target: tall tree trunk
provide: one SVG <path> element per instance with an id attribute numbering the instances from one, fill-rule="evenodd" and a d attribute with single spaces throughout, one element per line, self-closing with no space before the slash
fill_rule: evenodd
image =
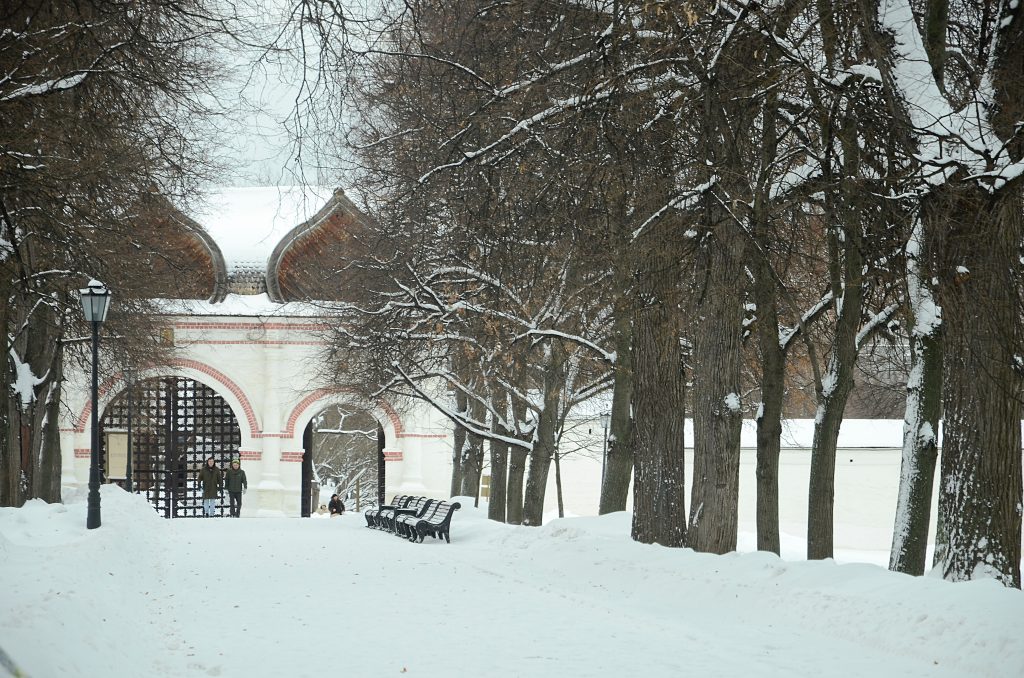
<path id="1" fill-rule="evenodd" d="M 988 189 L 971 185 L 969 197 L 954 214 L 959 220 L 947 235 L 939 277 L 939 296 L 944 315 L 943 356 L 943 392 L 944 430 L 939 501 L 939 524 L 946 547 L 939 564 L 945 578 L 953 581 L 991 577 L 1009 586 L 1020 587 L 1022 506 L 1021 421 L 1022 317 L 1021 306 L 1022 270 L 1019 252 L 1024 231 L 1024 187 L 1020 176 Z M 1024 141 L 1019 128 L 1024 110 L 1024 15 L 1016 3 L 1000 3 L 988 80 L 993 102 L 986 110 L 993 133 L 1006 144 L 1004 161 L 1019 163 L 1024 159 Z"/>
<path id="2" fill-rule="evenodd" d="M 635 467 L 632 536 L 635 541 L 679 547 L 686 541 L 684 433 L 685 409 L 685 384 L 680 347 L 680 329 L 677 285 L 678 275 L 671 274 L 675 269 L 668 256 L 654 256 L 647 267 L 639 288 L 634 320 L 633 364 L 634 368 L 633 408 L 634 418 L 632 442 Z"/>
<path id="3" fill-rule="evenodd" d="M 520 525 L 523 521 L 524 483 L 526 467 L 529 453 L 526 448 L 518 446 L 511 446 L 510 450 L 507 489 L 506 519 L 509 524 Z M 517 422 L 522 422 L 526 420 L 526 407 L 521 401 L 512 400 L 512 415 Z"/>
<path id="4" fill-rule="evenodd" d="M 563 491 L 560 462 L 561 456 L 556 448 L 554 455 L 555 476 L 558 518 L 565 518 Z"/>
<path id="5" fill-rule="evenodd" d="M 751 223 L 753 250 L 749 265 L 753 280 L 752 294 L 756 308 L 755 333 L 760 361 L 760 403 L 756 416 L 756 537 L 758 550 L 781 554 L 779 522 L 779 465 L 785 384 L 785 367 L 787 351 L 780 338 L 779 300 L 780 288 L 771 255 L 771 244 L 779 238 L 773 226 L 772 198 L 770 182 L 758 182 L 753 188 L 753 212 Z M 776 87 L 767 87 L 761 115 L 759 153 L 762 172 L 769 172 L 778 165 L 779 145 L 779 132 L 777 128 L 781 106 L 780 90 Z M 765 74 L 774 82 L 783 77 L 775 50 L 766 50 Z M 796 12 L 782 16 L 776 31 L 790 26 Z"/>
<path id="6" fill-rule="evenodd" d="M 1022 475 L 1021 462 L 1021 380 L 1017 353 L 1022 345 L 1020 293 L 1020 245 L 1024 231 L 1024 212 L 1018 190 L 1007 190 L 994 197 L 972 188 L 972 195 L 958 208 L 959 224 L 946 237 L 945 265 L 940 280 L 940 299 L 943 312 L 943 397 L 944 427 L 939 498 L 940 525 L 944 532 L 946 548 L 939 565 L 946 579 L 957 581 L 980 578 L 994 578 L 1009 586 L 1020 588 Z"/>
<path id="7" fill-rule="evenodd" d="M 838 436 L 847 400 L 853 386 L 853 372 L 857 356 L 857 334 L 860 328 L 863 303 L 862 278 L 863 259 L 861 254 L 859 237 L 847 230 L 841 238 L 835 231 L 829 236 L 832 261 L 833 292 L 837 317 L 832 347 L 821 383 L 812 444 L 809 489 L 807 558 L 812 559 L 832 558 L 834 554 L 834 512 L 835 460 Z"/>
<path id="8" fill-rule="evenodd" d="M 23 414 L 29 427 L 27 444 L 29 462 L 26 477 L 28 483 L 26 498 L 39 498 L 51 503 L 60 501 L 60 461 L 59 422 L 60 388 L 62 377 L 62 351 L 60 318 L 50 305 L 37 306 L 25 335 L 26 344 L 25 359 L 40 382 L 35 390 L 36 399 Z"/>
<path id="9" fill-rule="evenodd" d="M 59 347 L 54 355 L 54 362 L 52 368 L 52 378 L 48 381 L 45 398 L 39 403 L 40 416 L 41 420 L 38 424 L 38 444 L 33 451 L 38 463 L 31 492 L 32 496 L 50 503 L 61 503 L 61 452 L 59 432 L 59 422 L 61 399 L 62 367 L 62 351 Z"/>
<path id="10" fill-rule="evenodd" d="M 938 217 L 926 215 L 917 220 L 907 246 L 907 284 L 909 296 L 909 317 L 911 329 L 911 369 L 908 379 L 900 482 L 889 567 L 894 571 L 922 576 L 925 570 L 934 476 L 938 453 L 938 425 L 941 413 L 942 358 L 941 320 L 931 287 L 932 269 L 928 263 L 931 255 L 924 240 L 927 232 L 936 230 L 934 226 L 926 227 L 922 219 Z"/>
<path id="11" fill-rule="evenodd" d="M 456 425 L 453 434 L 452 463 L 453 461 L 450 492 L 451 496 L 461 495 L 463 484 L 463 459 L 466 452 L 467 436 L 466 429 L 461 426 Z M 462 391 L 455 391 L 456 411 L 465 412 L 468 406 L 467 397 Z"/>
<path id="12" fill-rule="evenodd" d="M 546 361 L 543 383 L 543 397 L 544 407 L 540 414 L 533 450 L 530 456 L 530 465 L 524 498 L 523 525 L 540 526 L 543 521 L 543 512 L 547 481 L 551 462 L 557 448 L 558 430 L 561 396 L 565 379 L 563 350 L 558 342 L 551 342 Z"/>
<path id="13" fill-rule="evenodd" d="M 461 495 L 474 498 L 474 505 L 478 507 L 482 466 L 484 455 L 484 440 L 479 434 L 468 432 L 462 460 L 462 475 L 463 481 L 461 491 Z M 473 400 L 470 405 L 470 416 L 473 421 L 482 422 L 486 414 L 486 409 L 479 401 Z"/>
<path id="14" fill-rule="evenodd" d="M 17 475 L 18 466 L 15 462 L 13 443 L 11 414 L 14 400 L 11 389 L 11 370 L 12 366 L 8 352 L 10 343 L 8 332 L 10 327 L 10 297 L 11 293 L 7 266 L 0 266 L 0 329 L 3 340 L 3 353 L 0 357 L 0 506 L 15 506 L 15 498 L 12 492 L 12 478 Z M 0 238 L 6 241 L 6 225 L 0 219 Z M 8 254 L 0 248 L 0 264 L 4 264 Z"/>
<path id="15" fill-rule="evenodd" d="M 506 519 L 509 524 L 518 525 L 523 524 L 524 488 L 524 480 L 528 457 L 528 451 L 520 447 L 512 447 L 510 452 L 507 497 Z"/>
<path id="16" fill-rule="evenodd" d="M 756 416 L 756 522 L 758 550 L 780 553 L 779 508 L 779 479 L 778 474 L 785 380 L 785 352 L 780 344 L 776 284 L 770 270 L 771 264 L 759 254 L 754 264 L 754 292 L 757 316 L 755 328 L 760 352 L 761 374 L 760 387 L 761 403 Z"/>
<path id="17" fill-rule="evenodd" d="M 617 358 L 614 369 L 614 382 L 610 423 L 599 508 L 599 514 L 626 510 L 628 492 L 633 473 L 633 452 L 631 444 L 632 427 L 631 404 L 633 380 L 631 319 L 628 309 L 623 302 L 616 310 L 614 325 L 614 342 Z"/>
<path id="18" fill-rule="evenodd" d="M 734 551 L 737 544 L 740 449 L 742 414 L 740 399 L 740 354 L 743 326 L 743 298 L 739 291 L 744 287 L 740 239 L 727 224 L 721 222 L 716 230 L 717 237 L 708 239 L 702 254 L 705 285 L 699 302 L 695 327 L 693 387 L 694 391 L 694 472 L 687 545 L 697 551 L 719 553 Z"/>
<path id="19" fill-rule="evenodd" d="M 490 492 L 488 500 L 488 519 L 499 522 L 505 522 L 506 516 L 509 444 L 491 438 L 489 445 L 490 451 Z M 504 397 L 494 399 L 493 406 L 498 415 L 504 418 L 507 414 L 507 405 Z M 510 432 L 500 425 L 498 417 L 494 417 L 492 421 L 492 431 L 500 435 L 509 436 Z"/>

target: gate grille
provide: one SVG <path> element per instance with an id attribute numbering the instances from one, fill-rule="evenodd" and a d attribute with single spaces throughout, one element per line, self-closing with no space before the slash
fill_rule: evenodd
<path id="1" fill-rule="evenodd" d="M 241 433 L 236 417 L 228 404 L 210 388 L 194 380 L 174 377 L 161 377 L 138 382 L 132 386 L 131 410 L 133 483 L 135 491 L 144 493 L 159 513 L 166 517 L 199 517 L 202 512 L 201 490 L 198 485 L 197 473 L 205 459 L 212 456 L 223 471 L 232 457 L 237 455 L 241 442 Z M 101 425 L 101 446 L 107 444 L 104 432 L 112 430 L 125 431 L 128 427 L 129 409 L 126 389 L 107 409 Z M 218 500 L 219 512 L 224 513 L 226 505 L 222 498 Z M 100 460 L 106 460 L 105 448 Z"/>

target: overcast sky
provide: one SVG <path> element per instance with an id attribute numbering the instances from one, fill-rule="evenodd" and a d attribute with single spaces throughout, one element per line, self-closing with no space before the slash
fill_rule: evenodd
<path id="1" fill-rule="evenodd" d="M 230 68 L 230 76 L 218 89 L 221 98 L 216 105 L 226 112 L 220 130 L 213 142 L 213 151 L 229 169 L 225 174 L 217 178 L 217 184 L 238 186 L 255 185 L 284 185 L 331 182 L 332 177 L 318 176 L 316 163 L 307 150 L 309 140 L 300 147 L 289 129 L 302 78 L 302 70 L 293 56 L 285 54 L 268 55 L 257 48 L 248 48 L 232 43 L 222 50 L 224 63 Z M 283 9 L 290 0 L 250 0 L 251 4 L 246 8 L 246 19 L 264 39 L 276 33 L 283 21 Z"/>

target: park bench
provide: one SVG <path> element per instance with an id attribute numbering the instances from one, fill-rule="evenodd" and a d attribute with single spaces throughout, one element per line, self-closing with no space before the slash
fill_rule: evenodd
<path id="1" fill-rule="evenodd" d="M 450 523 L 455 510 L 462 506 L 457 502 L 438 501 L 424 514 L 420 517 L 408 515 L 399 515 L 396 520 L 396 532 L 414 542 L 422 542 L 427 534 L 439 540 L 443 537 L 446 543 L 450 543 Z"/>
<path id="2" fill-rule="evenodd" d="M 382 505 L 368 509 L 364 513 L 367 523 L 367 527 L 374 528 L 379 528 L 380 514 L 384 510 L 404 507 L 408 502 L 412 501 L 414 497 L 407 495 L 396 495 L 392 500 L 390 504 Z"/>
<path id="3" fill-rule="evenodd" d="M 396 522 L 397 518 L 405 516 L 414 516 L 418 517 L 423 515 L 428 511 L 435 500 L 424 497 L 414 497 L 402 507 L 386 508 L 380 511 L 378 521 L 378 527 L 383 530 L 389 531 L 393 533 L 396 531 Z"/>

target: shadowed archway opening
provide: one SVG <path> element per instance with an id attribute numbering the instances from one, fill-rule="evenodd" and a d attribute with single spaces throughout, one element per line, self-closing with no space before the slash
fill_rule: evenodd
<path id="1" fill-rule="evenodd" d="M 127 389 L 118 394 L 104 412 L 100 425 L 101 461 L 104 481 L 124 484 L 129 448 L 131 452 L 132 482 L 134 492 L 143 493 L 158 512 L 166 518 L 199 517 L 202 512 L 201 492 L 197 484 L 197 472 L 206 458 L 213 457 L 223 470 L 240 451 L 241 433 L 238 421 L 230 405 L 210 387 L 191 379 L 180 377 L 155 377 L 132 384 L 130 400 Z M 218 503 L 218 511 L 226 511 L 223 497 Z"/>
<path id="2" fill-rule="evenodd" d="M 338 494 L 345 503 L 347 509 L 356 511 L 379 502 L 384 485 L 384 464 L 383 460 L 384 434 L 382 425 L 370 412 L 351 405 L 342 403 L 329 405 L 316 414 L 307 425 L 303 434 L 303 453 L 301 515 L 307 517 L 325 507 L 332 494 Z"/>

